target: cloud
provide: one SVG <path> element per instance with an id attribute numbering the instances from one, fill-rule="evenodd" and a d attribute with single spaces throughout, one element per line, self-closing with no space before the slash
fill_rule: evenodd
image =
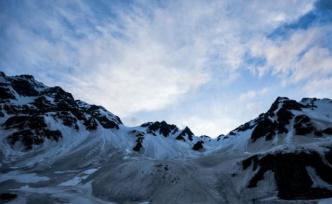
<path id="1" fill-rule="evenodd" d="M 244 93 L 239 96 L 239 100 L 242 102 L 247 102 L 249 100 L 255 99 L 255 98 L 263 96 L 267 94 L 268 90 L 268 88 L 264 87 L 266 88 L 264 88 L 260 90 L 250 90 Z"/>
<path id="2" fill-rule="evenodd" d="M 271 35 L 261 36 L 260 38 L 256 38 L 251 39 L 249 51 L 252 59 L 262 59 L 263 63 L 257 64 L 251 67 L 252 72 L 260 76 L 267 76 L 269 73 L 280 78 L 283 86 L 294 85 L 302 86 L 303 95 L 317 96 L 325 97 L 330 96 L 329 91 L 323 87 L 319 87 L 318 84 L 324 84 L 328 86 L 332 72 L 332 58 L 331 47 L 328 42 L 332 39 L 329 34 L 332 30 L 332 11 L 331 2 L 327 0 L 319 0 L 314 3 L 312 8 L 304 15 L 294 21 L 283 24 L 273 31 Z"/>
<path id="3" fill-rule="evenodd" d="M 206 47 L 202 45 L 199 38 L 195 39 L 189 39 L 189 42 L 181 42 L 188 39 L 180 39 L 176 41 L 176 36 L 171 36 L 165 40 L 167 33 L 160 25 L 164 25 L 171 30 L 176 30 L 176 21 L 168 17 L 160 10 L 155 11 L 153 20 L 144 14 L 143 8 L 138 7 L 128 8 L 118 11 L 117 21 L 110 19 L 100 22 L 95 19 L 84 19 L 83 15 L 90 17 L 92 11 L 83 3 L 79 1 L 79 12 L 73 13 L 72 9 L 67 9 L 68 5 L 57 5 L 54 10 L 55 16 L 50 16 L 46 13 L 38 12 L 42 20 L 38 25 L 51 32 L 46 35 L 37 34 L 30 29 L 26 29 L 17 23 L 13 23 L 8 26 L 7 31 L 16 41 L 15 46 L 11 51 L 21 58 L 19 64 L 12 62 L 12 55 L 9 63 L 19 72 L 31 72 L 47 82 L 60 84 L 80 98 L 96 104 L 102 104 L 119 114 L 125 116 L 138 111 L 153 111 L 164 107 L 177 101 L 180 96 L 202 85 L 208 80 L 208 76 L 202 69 L 202 64 L 204 60 Z M 83 24 L 93 22 L 93 28 L 86 28 Z M 84 37 L 72 37 L 73 30 Z M 61 19 L 70 24 L 69 28 Z M 50 38 L 58 38 L 55 42 Z M 28 5 L 35 9 L 33 5 Z"/>
<path id="4" fill-rule="evenodd" d="M 298 29 L 307 29 L 314 26 L 320 26 L 329 23 L 331 23 L 332 19 L 332 4 L 330 0 L 316 0 L 313 5 L 308 5 L 308 6 L 304 15 L 294 21 L 287 23 L 284 24 L 275 30 L 272 36 L 279 35 L 286 35 L 291 32 Z"/>
<path id="5" fill-rule="evenodd" d="M 261 98 L 266 96 L 268 93 L 269 89 L 266 87 L 263 88 L 259 90 L 250 90 L 246 92 L 245 92 L 239 96 L 239 102 L 243 108 L 245 108 L 247 112 L 247 114 L 251 114 L 251 115 L 255 116 L 255 114 L 259 113 L 263 111 L 265 111 L 261 108 L 263 107 Z"/>
<path id="6" fill-rule="evenodd" d="M 322 43 L 326 37 L 326 33 L 331 33 L 331 26 L 324 26 L 320 27 L 315 27 L 305 30 L 300 30 L 295 32 L 287 38 L 279 41 L 266 38 L 259 40 L 255 40 L 252 42 L 251 51 L 252 56 L 265 59 L 265 63 L 252 70 L 259 75 L 264 75 L 270 72 L 275 75 L 280 77 L 285 84 L 294 84 L 302 82 L 307 83 L 311 83 L 312 80 L 324 79 L 328 77 L 332 74 L 332 56 L 329 48 Z"/>
<path id="7" fill-rule="evenodd" d="M 304 90 L 306 94 L 306 96 L 310 97 L 327 98 L 332 98 L 331 88 L 332 86 L 332 78 L 330 77 L 325 77 L 327 78 L 319 79 L 314 79 L 312 80 L 304 86 Z"/>
<path id="8" fill-rule="evenodd" d="M 9 74 L 29 73 L 50 85 L 61 85 L 76 97 L 96 104 L 100 104 L 124 118 L 139 118 L 140 113 L 161 111 L 176 105 L 184 98 L 191 100 L 191 96 L 205 91 L 204 86 L 214 86 L 220 93 L 213 92 L 208 94 L 216 95 L 233 92 L 240 95 L 235 102 L 223 97 L 222 101 L 229 107 L 229 111 L 218 111 L 208 108 L 206 114 L 174 114 L 171 118 L 179 118 L 178 123 L 198 127 L 197 132 L 208 132 L 215 135 L 221 130 L 226 131 L 230 130 L 232 125 L 241 123 L 238 114 L 233 114 L 246 99 L 246 113 L 241 113 L 245 119 L 262 109 L 263 105 L 254 101 L 255 97 L 263 98 L 268 96 L 264 90 L 258 91 L 257 87 L 251 87 L 250 77 L 278 77 L 286 83 L 299 83 L 306 80 L 318 81 L 319 78 L 330 74 L 330 49 L 322 45 L 322 41 L 328 41 L 324 35 L 331 31 L 330 26 L 322 25 L 305 29 L 293 29 L 289 34 L 279 38 L 271 38 L 269 34 L 284 25 L 288 25 L 316 9 L 317 5 L 314 0 L 272 1 L 253 0 L 249 3 L 244 0 L 220 1 L 165 1 L 152 3 L 147 1 L 133 2 L 94 2 L 75 0 L 73 1 L 56 1 L 51 4 L 34 1 L 10 2 L 2 8 L 0 18 L 2 22 L 0 36 L 0 67 Z M 246 75 L 249 69 L 251 75 L 247 76 L 248 89 L 240 88 L 246 85 L 236 80 Z M 200 98 L 197 103 L 207 104 L 212 97 Z M 180 109 L 188 108 L 188 104 Z"/>
<path id="9" fill-rule="evenodd" d="M 214 138 L 218 136 L 223 132 L 223 133 L 227 133 L 233 129 L 234 129 L 234 125 L 237 122 L 233 119 L 229 117 L 221 117 L 220 115 L 216 117 L 210 117 L 194 116 L 178 119 L 177 124 L 181 127 L 189 126 L 195 135 L 206 135 L 210 136 Z"/>

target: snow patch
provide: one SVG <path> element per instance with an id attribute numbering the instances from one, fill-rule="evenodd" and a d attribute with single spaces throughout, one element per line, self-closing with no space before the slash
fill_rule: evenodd
<path id="1" fill-rule="evenodd" d="M 39 176 L 35 173 L 22 173 L 18 171 L 12 171 L 5 174 L 2 174 L 0 178 L 0 182 L 3 182 L 9 180 L 14 180 L 21 183 L 37 183 L 43 181 L 48 181 L 49 179 L 48 177 L 44 176 Z"/>

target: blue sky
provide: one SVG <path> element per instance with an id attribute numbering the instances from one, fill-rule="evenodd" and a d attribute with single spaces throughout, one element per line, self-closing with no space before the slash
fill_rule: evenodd
<path id="1" fill-rule="evenodd" d="M 194 0 L 170 1 L 111 1 L 105 0 L 37 1 L 0 0 L 0 70 L 10 75 L 31 74 L 49 86 L 59 85 L 78 98 L 94 104 L 100 104 L 121 117 L 125 124 L 132 126 L 148 121 L 165 120 L 181 127 L 188 126 L 198 135 L 206 134 L 214 137 L 222 133 L 226 133 L 268 109 L 277 96 L 286 96 L 298 100 L 304 97 L 332 97 L 332 1 L 326 0 L 238 0 L 198 1 Z"/>

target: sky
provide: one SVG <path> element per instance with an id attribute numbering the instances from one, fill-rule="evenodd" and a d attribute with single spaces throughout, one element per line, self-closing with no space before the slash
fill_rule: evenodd
<path id="1" fill-rule="evenodd" d="M 125 0 L 49 0 L 45 1 L 33 0 L 0 0 L 0 70 L 9 75 L 30 74 L 47 85 L 62 87 L 76 98 L 91 103 L 101 105 L 120 117 L 126 126 L 135 126 L 148 121 L 164 120 L 177 125 L 181 128 L 188 126 L 197 135 L 208 135 L 214 137 L 226 133 L 266 111 L 278 95 L 298 100 L 304 97 L 332 98 L 332 0 L 326 0 L 178 0 L 129 1 Z"/>

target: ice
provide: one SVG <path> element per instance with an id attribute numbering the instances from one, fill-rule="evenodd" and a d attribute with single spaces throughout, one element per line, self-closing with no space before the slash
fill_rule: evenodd
<path id="1" fill-rule="evenodd" d="M 94 169 L 89 169 L 84 171 L 83 173 L 86 174 L 90 175 L 91 174 L 95 173 L 98 169 L 99 168 L 92 168 Z"/>
<path id="2" fill-rule="evenodd" d="M 1 174 L 0 178 L 0 182 L 3 182 L 9 180 L 14 180 L 21 183 L 37 183 L 43 181 L 48 181 L 49 179 L 48 177 L 44 176 L 40 176 L 35 173 L 25 173 L 17 171 L 13 171 L 3 174 Z"/>
<path id="3" fill-rule="evenodd" d="M 61 186 L 74 186 L 79 184 L 82 180 L 82 178 L 78 176 L 74 177 L 74 178 L 60 184 L 58 185 Z"/>

